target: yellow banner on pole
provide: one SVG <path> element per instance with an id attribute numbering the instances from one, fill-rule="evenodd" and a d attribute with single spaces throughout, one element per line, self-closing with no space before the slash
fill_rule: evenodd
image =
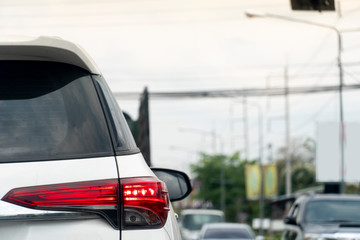
<path id="1" fill-rule="evenodd" d="M 258 164 L 249 164 L 245 165 L 245 177 L 246 191 L 246 195 L 247 199 L 252 200 L 254 200 L 259 199 L 260 194 L 261 180 L 260 176 L 261 176 L 260 172 L 260 168 Z"/>
<path id="2" fill-rule="evenodd" d="M 265 198 L 273 198 L 277 196 L 278 192 L 278 179 L 277 168 L 276 164 L 268 164 L 263 166 L 264 172 L 264 194 Z"/>

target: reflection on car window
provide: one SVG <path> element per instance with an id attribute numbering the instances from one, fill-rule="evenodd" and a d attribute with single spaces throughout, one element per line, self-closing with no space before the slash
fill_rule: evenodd
<path id="1" fill-rule="evenodd" d="M 233 228 L 211 228 L 206 231 L 204 235 L 204 239 L 252 239 L 252 237 L 249 232 L 245 229 Z"/>
<path id="2" fill-rule="evenodd" d="M 188 214 L 190 215 L 185 215 L 183 221 L 183 227 L 190 230 L 200 230 L 202 226 L 203 225 L 207 223 L 212 223 L 221 222 L 222 220 L 221 216 L 214 215 L 198 214 Z"/>
<path id="3" fill-rule="evenodd" d="M 316 223 L 323 222 L 360 222 L 360 201 L 340 200 L 321 200 L 317 201 L 313 201 L 308 203 L 305 214 L 305 222 L 312 222 Z"/>

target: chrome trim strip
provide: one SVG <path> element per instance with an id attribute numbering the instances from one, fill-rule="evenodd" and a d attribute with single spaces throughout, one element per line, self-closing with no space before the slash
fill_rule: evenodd
<path id="1" fill-rule="evenodd" d="M 0 221 L 25 221 L 48 220 L 58 220 L 81 219 L 90 219 L 99 218 L 101 217 L 93 213 L 81 212 L 56 211 L 35 210 L 23 207 L 12 204 L 6 202 L 0 201 Z"/>
<path id="2" fill-rule="evenodd" d="M 43 213 L 45 212 L 41 212 L 37 214 L 20 214 L 16 215 L 0 216 L 0 222 L 5 221 L 42 221 L 47 220 L 45 221 L 54 220 L 61 220 L 82 219 L 88 219 L 101 218 L 98 215 L 89 213 L 79 212 L 49 212 Z"/>

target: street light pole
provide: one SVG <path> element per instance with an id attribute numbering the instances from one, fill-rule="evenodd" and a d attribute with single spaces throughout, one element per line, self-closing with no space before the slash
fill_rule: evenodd
<path id="1" fill-rule="evenodd" d="M 285 139 L 286 145 L 285 151 L 286 167 L 286 196 L 290 196 L 292 191 L 291 172 L 291 168 L 290 147 L 290 115 L 289 100 L 289 96 L 288 92 L 289 88 L 288 83 L 289 82 L 288 75 L 288 70 L 286 65 L 285 69 L 284 74 L 285 85 L 284 83 L 285 89 L 285 129 L 286 135 Z"/>
<path id="2" fill-rule="evenodd" d="M 263 114 L 261 108 L 258 104 L 252 103 L 249 104 L 257 108 L 258 112 L 258 124 L 259 124 L 258 128 L 258 132 L 259 152 L 259 158 L 260 178 L 260 182 L 259 211 L 259 217 L 260 221 L 259 228 L 259 235 L 263 237 L 264 231 L 263 232 L 264 227 L 264 223 L 263 225 L 264 219 L 264 203 L 265 199 L 264 194 L 264 176 L 263 155 Z"/>
<path id="3" fill-rule="evenodd" d="M 267 13 L 261 13 L 246 11 L 245 15 L 250 18 L 254 17 L 273 18 L 288 21 L 306 24 L 316 26 L 333 30 L 337 34 L 338 44 L 338 58 L 337 58 L 339 73 L 339 92 L 340 128 L 340 150 L 341 172 L 340 176 L 341 180 L 341 193 L 344 193 L 345 189 L 344 162 L 344 124 L 343 101 L 343 94 L 342 96 L 343 88 L 343 78 L 342 55 L 342 49 L 343 51 L 342 42 L 342 36 L 340 30 L 333 26 L 323 24 L 305 20 L 301 19 L 298 19 L 290 17 Z"/>

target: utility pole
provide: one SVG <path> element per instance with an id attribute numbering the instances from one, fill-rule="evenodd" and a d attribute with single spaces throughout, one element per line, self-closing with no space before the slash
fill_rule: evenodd
<path id="1" fill-rule="evenodd" d="M 266 96 L 266 108 L 265 113 L 266 129 L 266 133 L 264 139 L 265 144 L 266 142 L 267 150 L 267 155 L 268 163 L 271 163 L 272 161 L 272 153 L 270 145 L 271 147 L 272 145 L 268 137 L 270 134 L 270 130 L 269 125 L 271 102 L 269 96 Z M 271 76 L 267 76 L 266 81 L 266 87 L 267 91 L 271 88 L 270 81 Z"/>
<path id="2" fill-rule="evenodd" d="M 342 55 L 342 37 L 339 31 L 337 30 L 336 30 L 338 38 L 338 57 L 339 79 L 339 94 L 340 116 L 340 128 L 339 126 L 340 132 L 340 160 L 341 164 L 340 185 L 340 191 L 341 193 L 345 193 L 345 152 L 344 154 L 345 148 L 345 122 L 344 118 L 343 99 L 343 88 L 344 84 L 343 73 L 342 59 L 341 61 Z"/>
<path id="3" fill-rule="evenodd" d="M 221 206 L 221 209 L 224 213 L 225 219 L 226 217 L 226 190 L 225 183 L 226 185 L 225 172 L 225 158 L 224 153 L 221 153 L 220 158 L 221 156 L 221 167 L 220 178 L 221 196 L 220 202 Z"/>
<path id="4" fill-rule="evenodd" d="M 221 209 L 224 213 L 224 217 L 226 220 L 226 187 L 225 168 L 225 160 L 224 145 L 223 140 L 220 135 L 217 135 L 214 129 L 212 132 L 212 134 L 214 141 L 214 146 L 216 146 L 216 138 L 219 138 L 220 148 L 220 152 L 218 152 L 215 148 L 215 155 L 218 155 L 220 158 L 220 165 L 221 163 L 220 170 L 220 207 Z"/>
<path id="5" fill-rule="evenodd" d="M 243 115 L 244 121 L 243 125 L 244 129 L 244 147 L 245 159 L 248 160 L 249 160 L 249 144 L 248 127 L 247 109 L 247 100 L 245 96 L 243 99 Z"/>
<path id="6" fill-rule="evenodd" d="M 259 209 L 259 216 L 260 220 L 259 233 L 260 236 L 264 236 L 264 203 L 265 199 L 264 194 L 264 176 L 263 155 L 263 139 L 264 141 L 263 134 L 263 116 L 260 105 L 255 105 L 258 109 L 258 125 L 259 123 L 258 129 L 259 133 L 258 131 L 259 138 L 258 136 L 259 146 L 259 157 L 260 177 L 260 188 Z"/>
<path id="7" fill-rule="evenodd" d="M 290 125 L 289 108 L 289 99 L 288 88 L 289 90 L 288 81 L 289 81 L 288 76 L 288 69 L 286 65 L 285 68 L 284 73 L 284 77 L 285 83 L 284 82 L 285 91 L 285 95 L 284 93 L 285 99 L 285 117 L 286 125 L 285 123 L 286 131 L 285 155 L 286 167 L 286 195 L 288 198 L 291 194 L 291 187 L 292 189 L 291 182 L 291 173 L 290 144 L 290 128 L 289 123 Z"/>
<path id="8" fill-rule="evenodd" d="M 263 157 L 264 145 L 263 124 L 263 112 L 261 106 L 255 103 L 251 103 L 249 104 L 257 108 L 258 112 L 258 134 L 259 154 L 259 158 L 258 162 L 260 171 L 260 183 L 259 204 L 259 218 L 260 222 L 259 223 L 259 235 L 262 236 L 264 235 L 264 203 L 265 199 L 264 188 L 264 174 Z"/>

